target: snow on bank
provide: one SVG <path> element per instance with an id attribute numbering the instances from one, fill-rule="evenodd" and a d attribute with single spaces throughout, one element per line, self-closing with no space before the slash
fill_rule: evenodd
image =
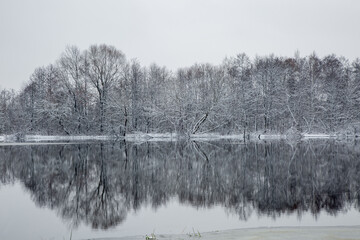
<path id="1" fill-rule="evenodd" d="M 243 134 L 237 134 L 223 135 L 215 133 L 196 134 L 184 135 L 180 135 L 173 133 L 144 133 L 139 132 L 135 133 L 128 134 L 124 137 L 121 136 L 119 137 L 107 135 L 101 135 L 93 136 L 89 135 L 77 136 L 62 136 L 54 135 L 50 136 L 46 135 L 25 135 L 20 138 L 21 142 L 38 142 L 61 141 L 85 141 L 96 140 L 101 141 L 121 139 L 131 142 L 162 141 L 192 140 L 204 141 L 225 140 L 239 140 L 243 142 L 244 138 Z M 290 139 L 294 138 L 299 139 L 322 139 L 337 138 L 342 136 L 340 135 L 331 134 L 311 133 L 307 133 L 296 135 L 268 134 L 252 133 L 246 136 L 249 136 L 249 140 L 255 141 L 258 140 L 269 140 Z M 2 135 L 0 138 L 0 142 L 7 142 L 5 143 L 18 142 L 18 137 L 15 135 Z M 349 137 L 357 137 L 355 136 L 346 136 Z"/>
<path id="2" fill-rule="evenodd" d="M 28 142 L 34 142 L 55 141 L 77 141 L 96 140 L 110 140 L 115 138 L 111 136 L 68 136 L 48 135 L 26 135 L 21 138 L 21 141 Z M 3 135 L 5 136 L 0 136 L 0 142 L 16 142 L 17 140 L 16 136 L 12 135 Z"/>
<path id="3" fill-rule="evenodd" d="M 164 133 L 160 134 L 156 133 L 136 133 L 132 134 L 127 134 L 124 138 L 128 141 L 174 141 L 186 139 L 187 140 L 201 140 L 208 141 L 215 140 L 230 139 L 239 140 L 243 139 L 243 135 L 222 135 L 214 133 L 200 134 L 180 135 L 173 133 Z"/>
<path id="4" fill-rule="evenodd" d="M 20 140 L 20 142 L 48 142 L 59 141 L 57 142 L 66 141 L 88 141 L 92 140 L 103 141 L 109 140 L 124 139 L 122 136 L 118 137 L 109 135 L 99 135 L 95 136 L 93 135 L 71 136 L 47 135 L 24 135 Z M 151 134 L 143 133 L 136 133 L 132 134 L 128 134 L 124 137 L 128 141 L 168 141 L 177 140 L 179 136 L 175 134 L 167 133 L 163 134 L 157 133 L 149 133 Z M 15 135 L 5 135 L 0 137 L 0 142 L 10 143 L 19 142 Z"/>
<path id="5" fill-rule="evenodd" d="M 224 135 L 213 133 L 203 134 L 180 135 L 173 133 L 131 133 L 133 134 L 128 134 L 124 137 L 108 136 L 104 135 L 98 136 L 90 136 L 86 135 L 80 136 L 69 136 L 47 135 L 26 135 L 21 138 L 21 142 L 38 142 L 61 141 L 78 141 L 101 140 L 107 140 L 124 139 L 131 142 L 156 141 L 166 141 L 189 140 L 209 141 L 218 140 L 243 140 L 244 138 L 242 134 Z M 0 142 L 4 142 L 8 143 L 15 142 L 19 142 L 16 136 L 12 135 L 6 135 L 4 136 L 0 136 Z M 282 135 L 259 135 L 259 139 L 278 139 L 282 138 Z"/>
<path id="6" fill-rule="evenodd" d="M 213 140 L 230 139 L 239 140 L 243 139 L 243 135 L 242 134 L 238 135 L 235 134 L 231 135 L 222 135 L 214 133 L 210 133 L 206 134 L 192 134 L 190 135 L 190 139 L 195 140 Z"/>
<path id="7" fill-rule="evenodd" d="M 57 135 L 53 136 L 35 135 L 25 135 L 25 141 L 41 142 L 42 141 L 77 141 L 96 140 L 109 140 L 114 138 L 110 136 L 55 136 Z"/>
<path id="8" fill-rule="evenodd" d="M 130 141 L 170 141 L 174 141 L 178 139 L 179 137 L 180 136 L 174 133 L 140 133 L 140 132 L 138 133 L 126 134 L 125 139 L 125 140 Z"/>
<path id="9" fill-rule="evenodd" d="M 204 233 L 200 233 L 200 236 L 195 233 L 167 235 L 157 234 L 155 232 L 155 238 L 149 238 L 147 239 L 166 240 L 190 240 L 194 239 L 205 240 L 243 240 L 258 239 L 262 240 L 279 239 L 299 239 L 316 240 L 339 239 L 360 239 L 360 226 L 351 226 L 349 227 L 289 227 L 267 228 L 239 229 L 234 230 L 218 231 Z M 142 240 L 146 239 L 146 236 L 132 236 L 134 237 L 114 238 L 110 238 L 113 240 Z M 99 238 L 96 240 L 106 240 L 106 238 Z"/>
<path id="10" fill-rule="evenodd" d="M 337 135 L 325 134 L 312 134 L 306 133 L 301 135 L 304 137 L 302 138 L 307 139 L 320 139 L 335 138 L 337 137 Z"/>
<path id="11" fill-rule="evenodd" d="M 262 134 L 258 135 L 258 137 L 260 140 L 264 140 L 279 139 L 285 139 L 286 137 L 285 135 L 277 134 Z"/>

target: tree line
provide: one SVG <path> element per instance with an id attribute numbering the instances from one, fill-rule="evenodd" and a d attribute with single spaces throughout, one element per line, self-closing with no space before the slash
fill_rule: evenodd
<path id="1" fill-rule="evenodd" d="M 103 45 L 93 45 L 83 51 L 74 46 L 67 47 L 55 63 L 35 70 L 19 93 L 12 90 L 0 89 L 0 134 L 23 133 L 76 135 L 77 134 L 112 134 L 120 136 L 136 132 L 147 132 L 189 134 L 216 132 L 224 134 L 259 132 L 264 133 L 274 132 L 285 133 L 290 130 L 300 132 L 334 132 L 345 131 L 356 134 L 360 124 L 360 58 L 350 62 L 347 58 L 330 55 L 320 58 L 314 53 L 309 56 L 301 57 L 296 53 L 294 57 L 264 56 L 251 59 L 244 53 L 231 57 L 225 58 L 221 64 L 216 65 L 205 63 L 179 69 L 175 72 L 155 64 L 145 67 L 136 60 L 127 60 L 124 54 L 113 46 Z"/>

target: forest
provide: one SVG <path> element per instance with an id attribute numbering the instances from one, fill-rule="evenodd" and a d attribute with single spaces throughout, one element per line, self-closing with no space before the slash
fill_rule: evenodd
<path id="1" fill-rule="evenodd" d="M 91 45 L 87 50 L 81 50 L 75 46 L 68 46 L 55 63 L 35 69 L 20 91 L 0 89 L 0 135 L 19 133 L 23 134 L 64 135 L 76 135 L 93 134 L 123 136 L 129 133 L 175 133 L 181 135 L 208 133 L 233 134 L 262 133 L 285 133 L 289 132 L 308 133 L 344 133 L 355 135 L 360 127 L 360 58 L 353 61 L 332 54 L 321 58 L 314 53 L 302 58 L 298 52 L 292 58 L 272 55 L 255 57 L 253 60 L 244 53 L 225 58 L 221 64 L 197 63 L 191 66 L 172 71 L 155 63 L 145 67 L 135 59 L 127 60 L 123 52 L 110 45 Z"/>

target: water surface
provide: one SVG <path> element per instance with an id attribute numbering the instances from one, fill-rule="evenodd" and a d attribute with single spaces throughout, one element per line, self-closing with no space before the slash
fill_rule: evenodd
<path id="1" fill-rule="evenodd" d="M 69 239 L 70 234 L 76 239 L 103 237 L 115 237 L 154 233 L 180 233 L 196 231 L 208 231 L 250 227 L 277 226 L 318 226 L 357 225 L 359 217 L 360 187 L 360 149 L 356 142 L 345 143 L 332 140 L 326 141 L 313 140 L 290 144 L 283 141 L 276 141 L 244 144 L 240 142 L 229 141 L 213 142 L 147 142 L 143 143 L 103 142 L 76 144 L 4 146 L 0 146 L 0 239 Z"/>

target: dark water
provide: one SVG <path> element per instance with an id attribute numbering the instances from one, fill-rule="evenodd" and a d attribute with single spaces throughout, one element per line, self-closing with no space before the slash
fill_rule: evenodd
<path id="1" fill-rule="evenodd" d="M 13 146 L 0 146 L 0 239 L 19 239 L 22 232 L 17 230 L 31 228 L 25 239 L 68 239 L 71 231 L 74 239 L 89 237 L 134 235 L 154 232 L 167 232 L 178 233 L 194 228 L 202 231 L 219 230 L 234 228 L 286 225 L 290 223 L 294 225 L 358 225 L 360 196 L 360 146 L 355 142 L 345 143 L 332 141 L 308 141 L 290 144 L 282 141 L 243 144 L 238 142 L 225 141 L 217 142 L 149 142 L 145 143 L 101 142 L 84 144 Z M 187 226 L 187 230 L 181 230 L 186 222 L 197 226 Z"/>

